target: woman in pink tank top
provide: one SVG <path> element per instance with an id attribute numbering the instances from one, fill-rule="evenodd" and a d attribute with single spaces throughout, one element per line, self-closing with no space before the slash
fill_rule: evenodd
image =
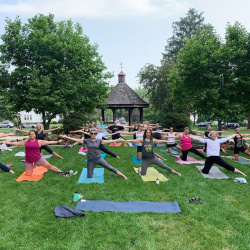
<path id="1" fill-rule="evenodd" d="M 206 159 L 206 156 L 194 148 L 191 143 L 192 139 L 193 136 L 189 134 L 189 128 L 187 127 L 184 128 L 184 133 L 177 136 L 175 137 L 178 138 L 181 140 L 182 147 L 181 148 L 182 150 L 182 154 L 180 155 L 180 159 L 184 161 L 185 161 L 187 160 L 187 156 L 189 151 L 205 159 Z"/>
<path id="2" fill-rule="evenodd" d="M 50 141 L 38 140 L 36 139 L 36 135 L 34 130 L 29 131 L 29 136 L 28 140 L 26 140 L 18 142 L 10 142 L 6 141 L 5 143 L 7 144 L 21 146 L 25 146 L 25 171 L 27 176 L 31 176 L 33 172 L 33 169 L 37 166 L 41 166 L 61 174 L 65 174 L 61 170 L 54 166 L 48 163 L 42 156 L 40 152 L 40 147 L 42 146 L 59 143 L 57 142 L 59 141 Z M 61 139 L 59 142 L 62 141 Z"/>

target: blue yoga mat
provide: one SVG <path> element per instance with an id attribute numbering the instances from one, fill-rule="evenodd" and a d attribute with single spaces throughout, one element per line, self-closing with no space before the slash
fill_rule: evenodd
<path id="1" fill-rule="evenodd" d="M 181 154 L 177 151 L 173 150 L 171 150 L 171 153 L 168 153 L 167 150 L 164 150 L 162 149 L 160 150 L 170 155 L 178 155 Z"/>
<path id="2" fill-rule="evenodd" d="M 134 164 L 141 164 L 142 163 L 142 159 L 140 160 L 138 160 L 136 156 L 132 156 L 132 160 Z"/>
<path id="3" fill-rule="evenodd" d="M 94 201 L 88 200 L 84 200 L 86 201 L 80 201 L 77 203 L 76 210 L 91 211 L 99 212 L 106 211 L 122 212 L 126 213 L 145 212 L 166 213 L 166 212 L 171 213 L 181 213 L 181 210 L 177 201 L 171 202 L 173 203 L 163 202 L 151 202 L 147 201 L 127 202 L 118 202 L 110 201 L 98 200 Z"/>
<path id="4" fill-rule="evenodd" d="M 94 169 L 94 173 L 92 178 L 87 178 L 87 168 L 83 168 L 82 172 L 79 178 L 78 183 L 104 183 L 104 168 L 96 168 Z"/>
<path id="5" fill-rule="evenodd" d="M 101 154 L 101 156 L 104 160 L 106 155 L 106 154 Z M 87 159 L 83 160 L 87 162 Z"/>

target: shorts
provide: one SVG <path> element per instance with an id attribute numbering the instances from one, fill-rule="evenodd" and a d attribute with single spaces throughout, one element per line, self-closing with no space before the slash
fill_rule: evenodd
<path id="1" fill-rule="evenodd" d="M 234 147 L 234 154 L 239 154 L 239 152 L 240 152 L 244 153 L 246 150 L 247 149 L 243 146 L 239 148 L 238 147 Z"/>
<path id="2" fill-rule="evenodd" d="M 142 152 L 142 146 L 137 146 L 137 153 L 140 152 Z"/>
<path id="3" fill-rule="evenodd" d="M 173 143 L 175 144 L 167 144 L 167 148 L 169 148 L 177 146 L 177 143 Z"/>
<path id="4" fill-rule="evenodd" d="M 39 166 L 43 165 L 46 161 L 42 156 L 38 161 L 29 163 L 27 162 L 25 162 L 25 170 L 31 170 L 33 169 L 37 166 Z"/>

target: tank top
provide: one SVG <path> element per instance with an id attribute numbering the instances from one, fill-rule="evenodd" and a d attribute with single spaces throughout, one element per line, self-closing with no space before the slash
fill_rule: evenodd
<path id="1" fill-rule="evenodd" d="M 239 133 L 240 137 L 239 138 L 235 136 L 234 138 L 235 146 L 235 147 L 240 148 L 243 146 L 243 142 L 242 137 Z"/>
<path id="2" fill-rule="evenodd" d="M 36 134 L 36 138 L 39 140 L 44 140 L 45 139 L 45 135 L 42 130 L 38 135 L 38 131 L 36 131 L 35 134 Z"/>
<path id="3" fill-rule="evenodd" d="M 40 147 L 38 141 L 39 140 L 36 140 L 32 142 L 29 140 L 28 139 L 25 145 L 25 153 L 26 159 L 25 157 L 25 162 L 30 163 L 32 163 L 38 161 L 42 156 L 40 152 Z"/>
<path id="4" fill-rule="evenodd" d="M 174 140 L 175 142 L 175 138 L 169 137 L 169 136 L 175 136 L 175 134 L 173 131 L 172 135 L 171 135 L 169 131 L 167 138 L 168 137 L 167 140 L 170 141 L 174 141 L 166 144 L 169 144 L 170 145 L 175 143 Z"/>
<path id="5" fill-rule="evenodd" d="M 143 139 L 142 148 L 142 159 L 145 159 L 155 157 L 155 155 L 153 149 L 153 139 L 149 140 L 151 141 L 145 141 L 147 140 Z"/>
<path id="6" fill-rule="evenodd" d="M 192 144 L 191 143 L 192 139 L 190 138 L 186 138 L 184 134 L 183 135 L 181 139 L 182 149 L 182 151 L 184 151 L 188 150 L 192 148 Z"/>
<path id="7" fill-rule="evenodd" d="M 133 129 L 133 133 L 134 131 L 138 131 L 138 127 L 136 128 L 135 126 Z M 136 134 L 134 134 L 133 137 L 133 139 L 136 139 Z"/>
<path id="8" fill-rule="evenodd" d="M 143 131 L 141 134 L 138 134 L 137 132 L 135 133 L 136 139 L 142 139 L 143 137 L 143 133 L 144 135 Z M 142 143 L 138 143 L 137 146 L 142 146 Z"/>

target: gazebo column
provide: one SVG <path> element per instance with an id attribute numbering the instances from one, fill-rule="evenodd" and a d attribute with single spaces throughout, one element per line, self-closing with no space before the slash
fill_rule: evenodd
<path id="1" fill-rule="evenodd" d="M 140 122 L 143 123 L 143 108 L 139 108 L 140 112 Z"/>
<path id="2" fill-rule="evenodd" d="M 113 115 L 113 123 L 116 119 L 116 109 L 112 109 Z"/>
<path id="3" fill-rule="evenodd" d="M 102 121 L 105 122 L 104 111 L 104 109 L 101 110 L 102 117 Z"/>
<path id="4" fill-rule="evenodd" d="M 134 108 L 130 108 L 128 109 L 129 121 L 129 126 L 131 126 L 132 115 L 133 109 Z"/>

